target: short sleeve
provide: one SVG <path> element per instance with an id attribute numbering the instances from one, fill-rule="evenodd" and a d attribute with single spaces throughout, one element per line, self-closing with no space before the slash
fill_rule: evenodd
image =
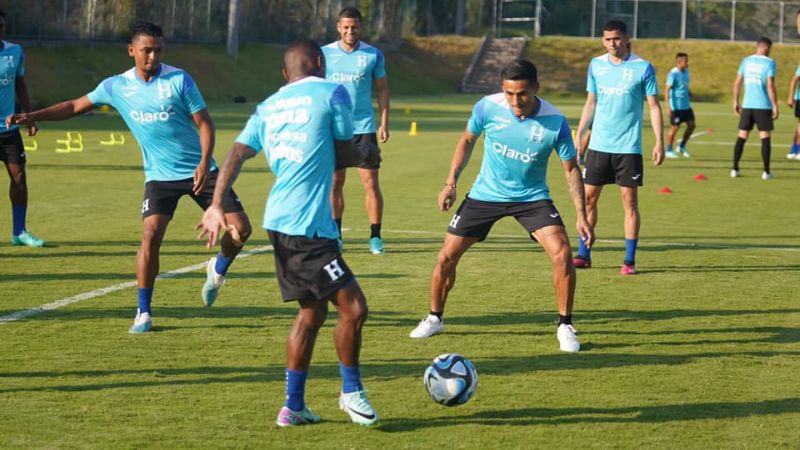
<path id="1" fill-rule="evenodd" d="M 597 93 L 596 82 L 593 75 L 592 67 L 592 63 L 590 63 L 589 66 L 587 76 L 587 83 L 586 92 L 595 94 Z"/>
<path id="2" fill-rule="evenodd" d="M 386 77 L 385 62 L 384 56 L 380 50 L 377 50 L 375 66 L 373 68 L 373 74 L 372 72 L 373 79 L 378 79 Z"/>
<path id="3" fill-rule="evenodd" d="M 193 114 L 206 108 L 207 106 L 197 86 L 194 81 L 188 73 L 184 72 L 183 75 L 183 80 L 181 88 L 181 92 L 182 98 L 191 114 Z"/>
<path id="4" fill-rule="evenodd" d="M 332 109 L 333 135 L 335 140 L 349 140 L 353 138 L 353 128 L 352 105 L 349 94 L 344 86 L 338 85 L 331 95 L 330 104 Z"/>
<path id="5" fill-rule="evenodd" d="M 565 117 L 564 118 L 557 137 L 555 148 L 561 160 L 569 160 L 576 157 L 576 151 L 572 137 L 572 133 Z"/>
<path id="6" fill-rule="evenodd" d="M 643 77 L 644 91 L 647 96 L 658 96 L 658 89 L 656 76 L 654 67 L 649 63 L 648 66 Z"/>
<path id="7" fill-rule="evenodd" d="M 675 73 L 674 71 L 670 71 L 667 77 L 666 82 L 666 86 L 671 87 L 674 85 L 675 79 Z"/>
<path id="8" fill-rule="evenodd" d="M 485 123 L 485 117 L 484 113 L 485 107 L 485 98 L 476 103 L 467 124 L 467 130 L 474 135 L 478 136 L 483 132 Z"/>
<path id="9" fill-rule="evenodd" d="M 19 63 L 18 63 L 16 71 L 16 77 L 21 77 L 25 75 L 25 69 L 24 67 L 25 63 L 25 59 L 24 52 L 20 46 L 20 48 Z"/>
<path id="10" fill-rule="evenodd" d="M 108 77 L 95 88 L 95 90 L 87 94 L 87 96 L 93 105 L 112 105 L 113 98 L 112 94 L 113 90 L 114 77 Z"/>
<path id="11" fill-rule="evenodd" d="M 244 128 L 236 139 L 236 142 L 247 146 L 253 149 L 258 153 L 263 149 L 264 145 L 263 139 L 264 133 L 265 121 L 261 119 L 257 110 L 249 119 Z"/>
<path id="12" fill-rule="evenodd" d="M 767 76 L 769 77 L 773 77 L 773 79 L 776 75 L 776 64 L 774 61 L 770 61 L 770 63 L 767 70 Z"/>
<path id="13" fill-rule="evenodd" d="M 800 76 L 800 65 L 798 65 L 796 69 L 795 74 L 796 76 Z"/>
<path id="14" fill-rule="evenodd" d="M 747 59 L 743 59 L 740 63 L 740 65 L 737 72 L 738 74 L 739 75 L 743 77 L 745 76 L 745 60 Z"/>

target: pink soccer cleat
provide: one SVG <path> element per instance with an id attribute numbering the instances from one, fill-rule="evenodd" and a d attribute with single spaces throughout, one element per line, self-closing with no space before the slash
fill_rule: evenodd
<path id="1" fill-rule="evenodd" d="M 620 273 L 622 275 L 635 275 L 636 271 L 635 266 L 631 264 L 632 265 L 626 264 L 625 263 L 621 266 Z"/>
<path id="2" fill-rule="evenodd" d="M 582 269 L 586 269 L 591 268 L 591 259 L 584 258 L 580 256 L 576 256 L 578 257 L 573 258 L 573 264 L 575 268 Z"/>

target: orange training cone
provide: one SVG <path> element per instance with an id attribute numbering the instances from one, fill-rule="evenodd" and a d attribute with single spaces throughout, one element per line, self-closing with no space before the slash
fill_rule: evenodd
<path id="1" fill-rule="evenodd" d="M 659 191 L 659 193 L 666 194 L 670 194 L 674 192 L 667 186 L 663 186 Z"/>
<path id="2" fill-rule="evenodd" d="M 694 179 L 698 181 L 704 181 L 708 179 L 708 177 L 701 173 L 694 176 Z"/>

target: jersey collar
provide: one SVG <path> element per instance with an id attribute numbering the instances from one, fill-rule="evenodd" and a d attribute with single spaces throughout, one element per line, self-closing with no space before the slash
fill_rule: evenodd
<path id="1" fill-rule="evenodd" d="M 515 115 L 510 105 L 507 104 L 509 113 L 518 123 L 522 123 L 537 116 L 541 110 L 542 106 L 542 99 L 537 96 L 535 96 L 537 103 L 536 107 L 532 113 L 524 118 L 521 118 Z"/>
<path id="2" fill-rule="evenodd" d="M 343 52 L 347 54 L 350 54 L 356 51 L 361 49 L 362 42 L 360 40 L 358 41 L 356 46 L 355 47 L 352 51 L 348 51 L 344 49 L 341 45 L 341 40 L 337 40 L 336 43 L 338 49 Z"/>
<path id="3" fill-rule="evenodd" d="M 148 86 L 156 80 L 161 74 L 163 70 L 163 63 L 161 63 L 157 72 L 150 80 L 151 81 L 147 82 L 140 78 L 137 70 L 135 66 L 133 68 L 133 73 L 134 79 L 145 86 Z"/>

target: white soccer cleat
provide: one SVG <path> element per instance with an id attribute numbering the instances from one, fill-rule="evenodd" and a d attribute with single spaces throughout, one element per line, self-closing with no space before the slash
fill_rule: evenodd
<path id="1" fill-rule="evenodd" d="M 769 180 L 773 178 L 773 176 L 771 173 L 767 172 L 763 172 L 761 177 L 763 181 L 764 180 Z"/>
<path id="2" fill-rule="evenodd" d="M 150 313 L 140 313 L 137 308 L 137 314 L 134 321 L 133 325 L 129 329 L 129 334 L 136 334 L 145 333 L 150 331 L 152 327 L 152 318 Z"/>
<path id="3" fill-rule="evenodd" d="M 371 426 L 376 424 L 379 419 L 377 414 L 372 406 L 366 396 L 366 391 L 362 390 L 350 393 L 341 393 L 339 403 L 341 410 L 346 412 L 350 417 L 352 422 L 364 426 Z"/>
<path id="4" fill-rule="evenodd" d="M 732 169 L 730 173 L 730 177 L 733 178 L 739 177 L 739 171 L 735 169 Z"/>
<path id="5" fill-rule="evenodd" d="M 682 156 L 686 158 L 690 158 L 690 154 L 688 152 L 685 148 L 679 148 L 679 152 Z"/>
<path id="6" fill-rule="evenodd" d="M 580 351 L 580 344 L 577 338 L 575 328 L 570 324 L 560 324 L 557 329 L 557 338 L 559 342 L 561 351 L 573 353 Z"/>
<path id="7" fill-rule="evenodd" d="M 439 333 L 443 332 L 444 327 L 442 319 L 434 315 L 429 315 L 418 324 L 418 326 L 408 335 L 412 338 L 427 338 Z"/>
<path id="8" fill-rule="evenodd" d="M 665 153 L 665 157 L 669 159 L 675 159 L 679 158 L 678 154 L 676 152 L 672 151 L 668 151 L 666 152 Z"/>
<path id="9" fill-rule="evenodd" d="M 201 294 L 204 305 L 208 307 L 212 306 L 218 296 L 219 290 L 225 283 L 225 276 L 219 274 L 215 271 L 216 257 L 212 257 L 207 264 L 207 279 L 202 289 Z"/>

